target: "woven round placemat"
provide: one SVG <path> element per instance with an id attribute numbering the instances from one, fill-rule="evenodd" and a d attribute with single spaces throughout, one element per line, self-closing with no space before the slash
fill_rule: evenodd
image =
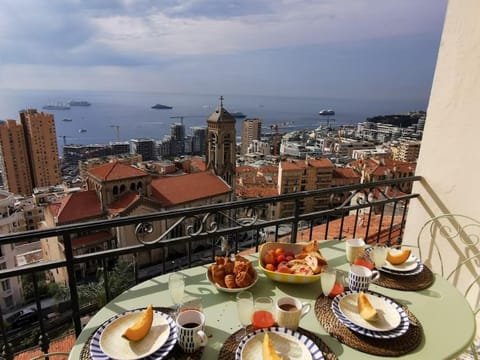
<path id="1" fill-rule="evenodd" d="M 188 354 L 182 351 L 181 347 L 177 343 L 167 356 L 163 359 L 167 360 L 171 359 L 172 360 L 200 360 L 203 352 L 203 348 L 194 353 Z M 80 360 L 92 360 L 89 349 L 91 340 L 94 334 L 93 332 L 85 344 L 81 352 Z M 174 311 L 170 308 L 162 307 L 154 307 L 154 309 L 162 312 L 169 315 Z"/>
<path id="2" fill-rule="evenodd" d="M 242 338 L 243 329 L 241 329 L 229 336 L 226 340 L 220 351 L 218 356 L 218 360 L 235 360 L 235 353 Z M 313 333 L 305 329 L 299 327 L 296 331 L 306 336 L 310 339 L 319 347 L 322 352 L 325 359 L 328 360 L 335 360 L 338 358 L 336 356 L 324 342 L 317 336 Z M 254 330 L 250 325 L 247 329 L 248 333 Z"/>
<path id="3" fill-rule="evenodd" d="M 382 287 L 400 290 L 409 291 L 416 291 L 425 289 L 432 285 L 434 278 L 432 271 L 426 266 L 424 266 L 423 271 L 416 275 L 396 275 L 389 273 L 381 271 L 381 275 L 379 279 L 375 281 L 375 284 Z"/>
<path id="4" fill-rule="evenodd" d="M 320 323 L 328 333 L 343 343 L 362 352 L 374 355 L 383 356 L 399 356 L 411 352 L 421 343 L 423 336 L 422 326 L 413 314 L 406 308 L 404 308 L 410 320 L 410 326 L 405 334 L 392 339 L 378 339 L 362 335 L 351 330 L 340 322 L 331 309 L 332 299 L 321 295 L 317 299 L 315 305 L 315 314 Z"/>

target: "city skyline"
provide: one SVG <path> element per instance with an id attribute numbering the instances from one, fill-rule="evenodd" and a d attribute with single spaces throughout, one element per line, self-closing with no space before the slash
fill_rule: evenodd
<path id="1" fill-rule="evenodd" d="M 152 1 L 111 1 L 107 3 L 88 1 L 7 1 L 0 11 L 0 87 L 7 89 L 63 89 L 160 91 L 206 93 L 345 97 L 371 99 L 428 99 L 446 8 L 446 0 L 404 1 L 272 1 L 221 1 L 204 0 L 156 2 Z"/>

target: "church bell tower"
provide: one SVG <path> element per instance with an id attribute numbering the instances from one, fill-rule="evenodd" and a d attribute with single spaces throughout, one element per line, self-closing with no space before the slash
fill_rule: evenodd
<path id="1" fill-rule="evenodd" d="M 223 96 L 221 96 L 219 107 L 207 118 L 207 149 L 206 158 L 207 168 L 212 170 L 234 189 L 235 189 L 236 146 L 236 120 L 223 106 Z"/>

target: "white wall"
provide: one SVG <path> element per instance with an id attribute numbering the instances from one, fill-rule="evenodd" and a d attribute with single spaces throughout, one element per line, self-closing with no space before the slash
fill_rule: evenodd
<path id="1" fill-rule="evenodd" d="M 419 230 L 428 219 L 446 213 L 459 213 L 480 220 L 480 34 L 480 0 L 449 0 L 427 114 L 425 129 L 416 174 L 424 177 L 423 182 L 415 184 L 413 191 L 421 194 L 420 201 L 413 200 L 408 214 L 404 239 L 405 243 L 415 243 Z M 466 249 L 458 238 L 442 245 L 442 252 L 448 252 L 448 256 L 444 257 L 450 267 L 459 263 L 459 253 Z M 480 253 L 479 238 L 470 253 Z M 479 299 L 477 294 L 473 300 L 475 306 L 479 305 Z M 472 271 L 478 275 L 480 266 L 476 265 Z M 431 265 L 438 271 L 435 263 Z"/>

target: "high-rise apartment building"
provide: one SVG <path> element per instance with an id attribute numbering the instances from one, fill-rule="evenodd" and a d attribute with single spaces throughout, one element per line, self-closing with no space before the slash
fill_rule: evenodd
<path id="1" fill-rule="evenodd" d="M 61 176 L 56 131 L 53 114 L 38 112 L 34 109 L 20 111 L 20 118 L 25 136 L 25 140 L 30 166 L 30 171 L 32 178 L 33 187 L 41 187 L 57 185 L 61 182 Z"/>
<path id="2" fill-rule="evenodd" d="M 245 119 L 242 124 L 241 147 L 241 154 L 244 155 L 248 153 L 248 148 L 254 140 L 260 140 L 261 134 L 261 129 L 262 121 L 259 119 Z"/>
<path id="3" fill-rule="evenodd" d="M 8 120 L 0 123 L 0 169 L 2 176 L 4 188 L 10 192 L 16 194 L 31 195 L 33 188 L 32 178 L 30 172 L 30 162 L 28 156 L 24 132 L 22 125 L 13 120 Z"/>
<path id="4" fill-rule="evenodd" d="M 140 154 L 143 161 L 148 161 L 157 160 L 156 142 L 152 139 L 130 139 L 130 154 Z"/>

